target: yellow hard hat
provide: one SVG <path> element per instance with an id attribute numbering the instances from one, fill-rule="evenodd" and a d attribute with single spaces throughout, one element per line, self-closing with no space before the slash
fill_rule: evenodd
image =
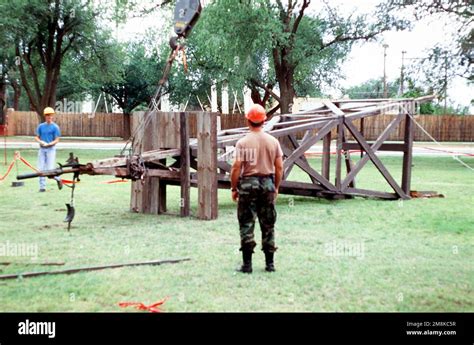
<path id="1" fill-rule="evenodd" d="M 43 110 L 45 111 L 43 112 L 45 116 L 48 115 L 50 115 L 55 114 L 55 110 L 51 107 L 47 107 Z"/>

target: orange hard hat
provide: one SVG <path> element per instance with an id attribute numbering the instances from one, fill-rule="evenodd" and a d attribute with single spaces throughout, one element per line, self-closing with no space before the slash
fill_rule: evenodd
<path id="1" fill-rule="evenodd" d="M 257 104 L 253 104 L 250 108 L 246 115 L 246 118 L 250 121 L 254 123 L 260 123 L 266 120 L 267 116 L 265 110 L 261 105 Z"/>

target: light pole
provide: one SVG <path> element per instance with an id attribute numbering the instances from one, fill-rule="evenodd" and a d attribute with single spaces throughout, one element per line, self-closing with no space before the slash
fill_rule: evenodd
<path id="1" fill-rule="evenodd" d="M 388 44 L 386 42 L 383 46 L 383 96 L 384 98 L 388 98 L 387 87 L 387 75 L 386 71 L 387 53 Z"/>
<path id="2" fill-rule="evenodd" d="M 404 92 L 404 64 L 405 54 L 408 52 L 406 51 L 402 51 L 402 63 L 401 68 L 400 85 L 400 96 L 403 96 Z"/>
<path id="3" fill-rule="evenodd" d="M 386 59 L 387 55 L 386 51 L 389 46 L 388 44 L 384 44 L 383 46 L 384 50 L 384 58 L 383 77 L 383 96 L 384 98 L 388 98 L 387 86 L 386 75 Z"/>

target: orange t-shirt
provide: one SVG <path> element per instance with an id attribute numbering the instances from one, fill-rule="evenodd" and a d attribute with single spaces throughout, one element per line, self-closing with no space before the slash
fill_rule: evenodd
<path id="1" fill-rule="evenodd" d="M 274 174 L 275 170 L 274 163 L 276 158 L 284 156 L 278 140 L 274 137 L 262 131 L 252 131 L 237 142 L 234 156 L 236 161 L 242 161 L 242 167 L 241 176 L 264 175 Z"/>

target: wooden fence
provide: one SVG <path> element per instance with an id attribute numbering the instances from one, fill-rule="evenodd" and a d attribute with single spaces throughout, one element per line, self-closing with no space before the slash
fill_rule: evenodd
<path id="1" fill-rule="evenodd" d="M 60 126 L 63 136 L 88 137 L 121 137 L 123 133 L 124 121 L 124 115 L 116 113 L 96 113 L 94 118 L 89 118 L 90 114 L 82 114 L 64 113 L 56 115 L 55 122 Z M 416 115 L 415 120 L 438 141 L 469 142 L 474 142 L 474 116 L 467 115 L 463 116 L 451 115 Z M 38 123 L 38 118 L 35 112 L 13 112 L 9 117 L 9 127 L 13 129 L 10 134 L 33 136 Z M 375 140 L 381 132 L 396 115 L 379 115 L 365 118 L 363 131 L 365 136 L 368 140 Z M 245 117 L 240 114 L 226 114 L 220 116 L 222 129 L 241 127 L 246 125 Z M 194 137 L 196 133 L 196 120 L 195 113 L 189 113 L 190 136 Z M 415 125 L 415 141 L 428 141 L 431 139 Z M 397 141 L 403 141 L 403 129 L 400 125 L 398 130 L 391 134 L 388 140 Z M 136 119 L 132 115 L 132 129 L 136 126 Z"/>
<path id="2" fill-rule="evenodd" d="M 95 113 L 94 118 L 89 114 L 61 113 L 56 115 L 54 120 L 60 127 L 62 136 L 83 137 L 120 137 L 123 135 L 124 121 L 124 115 L 116 113 Z M 36 112 L 23 112 L 19 111 L 10 113 L 8 120 L 9 127 L 13 127 L 13 131 L 14 135 L 25 136 L 33 136 L 39 123 L 39 119 Z"/>

